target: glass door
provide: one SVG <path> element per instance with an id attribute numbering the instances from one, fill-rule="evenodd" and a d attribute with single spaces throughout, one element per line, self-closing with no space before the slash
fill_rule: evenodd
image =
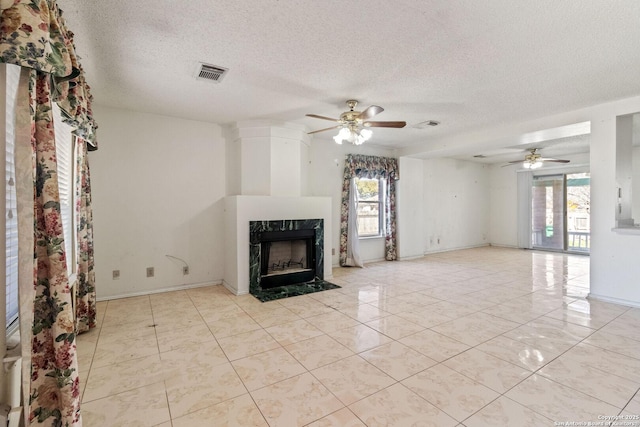
<path id="1" fill-rule="evenodd" d="M 558 175 L 538 176 L 533 176 L 532 197 L 532 246 L 538 249 L 557 250 L 561 251 L 565 250 L 566 218 L 566 209 L 565 174 Z"/>
<path id="2" fill-rule="evenodd" d="M 534 176 L 532 187 L 532 213 L 531 218 L 532 248 L 541 249 L 582 253 L 590 253 L 590 173 L 574 173 L 540 176 Z"/>
<path id="3" fill-rule="evenodd" d="M 577 173 L 575 174 L 568 174 L 566 179 L 567 191 L 567 250 L 572 252 L 585 253 L 590 253 L 590 173 Z"/>

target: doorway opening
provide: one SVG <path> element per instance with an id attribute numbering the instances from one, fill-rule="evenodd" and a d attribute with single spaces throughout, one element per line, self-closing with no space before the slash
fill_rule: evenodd
<path id="1" fill-rule="evenodd" d="M 558 174 L 533 177 L 531 205 L 532 210 L 531 221 L 532 245 L 533 249 L 549 250 L 588 254 L 590 250 L 590 173 L 572 173 L 570 174 Z"/>

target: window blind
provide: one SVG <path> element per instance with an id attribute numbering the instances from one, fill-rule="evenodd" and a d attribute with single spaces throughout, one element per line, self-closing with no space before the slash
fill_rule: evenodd
<path id="1" fill-rule="evenodd" d="M 6 324 L 8 329 L 17 327 L 17 322 L 19 309 L 18 294 L 18 233 L 14 154 L 15 150 L 15 117 L 16 99 L 20 74 L 20 67 L 10 64 L 6 64 L 6 135 L 5 139 L 6 155 L 5 175 L 6 195 L 6 211 L 5 215 L 6 223 Z"/>
<path id="2" fill-rule="evenodd" d="M 74 199 L 75 187 L 74 183 L 75 173 L 74 148 L 72 132 L 72 128 L 62 121 L 62 114 L 57 104 L 53 103 L 54 128 L 55 134 L 57 167 L 61 218 L 62 222 L 68 274 L 71 275 L 75 272 L 75 246 L 74 242 L 75 238 L 74 225 Z"/>

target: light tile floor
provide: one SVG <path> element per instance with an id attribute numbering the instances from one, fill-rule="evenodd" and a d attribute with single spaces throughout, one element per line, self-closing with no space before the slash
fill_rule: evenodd
<path id="1" fill-rule="evenodd" d="M 333 281 L 343 288 L 265 303 L 249 295 L 234 297 L 222 285 L 98 303 L 99 327 L 78 337 L 84 426 L 150 426 L 173 427 L 222 426 L 467 426 L 553 426 L 555 422 L 602 421 L 602 417 L 639 415 L 640 403 L 640 310 L 588 299 L 589 257 L 488 247 L 431 255 L 415 261 L 374 263 L 363 269 L 335 268 Z M 640 426 L 640 420 L 631 419 L 627 425 Z"/>

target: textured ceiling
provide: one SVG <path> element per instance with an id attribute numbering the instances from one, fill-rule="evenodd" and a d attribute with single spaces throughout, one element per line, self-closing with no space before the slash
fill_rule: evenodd
<path id="1" fill-rule="evenodd" d="M 263 119 L 301 123 L 313 130 L 330 126 L 330 122 L 303 117 L 308 112 L 337 118 L 346 108 L 345 101 L 355 97 L 363 108 L 373 103 L 386 109 L 376 120 L 407 120 L 405 129 L 376 129 L 370 143 L 394 148 L 426 146 L 439 139 L 500 124 L 531 119 L 640 94 L 640 2 L 636 0 L 476 0 L 372 1 L 255 0 L 235 1 L 195 0 L 179 2 L 165 0 L 111 1 L 57 0 L 71 28 L 97 104 L 222 124 L 244 120 Z M 229 74 L 218 84 L 194 79 L 199 61 L 229 68 Z M 415 124 L 432 119 L 443 123 L 435 128 L 417 129 Z M 315 135 L 315 139 L 330 139 L 332 131 Z"/>

